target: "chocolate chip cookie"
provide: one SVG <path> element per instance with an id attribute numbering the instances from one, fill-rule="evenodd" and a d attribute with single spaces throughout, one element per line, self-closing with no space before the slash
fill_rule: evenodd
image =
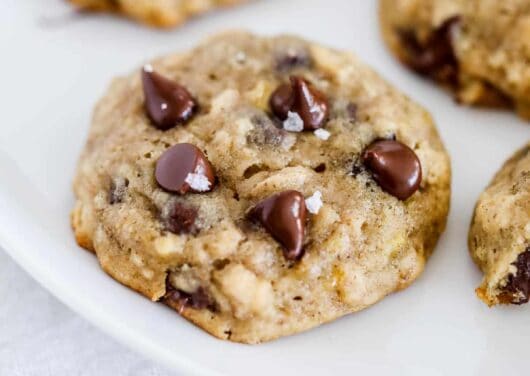
<path id="1" fill-rule="evenodd" d="M 475 211 L 469 234 L 469 248 L 474 260 L 484 273 L 484 277 L 480 287 L 476 290 L 479 297 L 490 306 L 500 304 L 520 304 L 528 302 L 530 294 L 530 143 L 508 160 L 479 199 Z"/>
<path id="2" fill-rule="evenodd" d="M 249 343 L 256 343 L 299 332 L 368 307 L 394 291 L 405 288 L 418 277 L 445 226 L 450 194 L 450 166 L 448 156 L 428 113 L 383 80 L 351 54 L 336 51 L 290 36 L 263 38 L 239 31 L 216 36 L 188 53 L 172 55 L 149 63 L 129 76 L 116 79 L 96 107 L 88 142 L 82 155 L 75 180 L 76 205 L 71 218 L 79 244 L 95 252 L 105 272 L 151 299 L 171 306 L 182 315 L 218 338 Z"/>
<path id="3" fill-rule="evenodd" d="M 221 7 L 232 5 L 242 2 L 246 0 L 67 0 L 81 9 L 93 11 L 104 11 L 122 14 L 126 16 L 150 25 L 160 27 L 172 27 L 183 23 L 192 17 L 212 10 Z"/>
<path id="4" fill-rule="evenodd" d="M 530 0 L 423 0 L 380 0 L 380 14 L 383 36 L 389 46 L 402 62 L 421 75 L 432 78 L 452 91 L 459 102 L 466 104 L 493 107 L 514 107 L 522 117 L 530 119 Z"/>

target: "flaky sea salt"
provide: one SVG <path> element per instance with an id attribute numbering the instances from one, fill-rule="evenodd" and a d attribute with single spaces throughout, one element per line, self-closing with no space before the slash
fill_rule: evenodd
<path id="1" fill-rule="evenodd" d="M 283 123 L 283 127 L 286 131 L 295 132 L 300 132 L 303 130 L 304 126 L 303 120 L 301 118 L 298 114 L 299 113 L 289 111 L 287 117 Z"/>
<path id="2" fill-rule="evenodd" d="M 191 188 L 196 191 L 200 192 L 204 192 L 209 190 L 211 185 L 210 181 L 208 179 L 205 175 L 201 174 L 199 174 L 189 173 L 186 177 L 185 182 L 188 183 Z"/>
<path id="3" fill-rule="evenodd" d="M 144 71 L 150 73 L 154 71 L 154 70 L 151 64 L 145 64 L 143 68 Z"/>
<path id="4" fill-rule="evenodd" d="M 329 139 L 330 135 L 331 135 L 329 131 L 325 130 L 326 129 L 319 128 L 314 131 L 314 135 L 318 138 L 325 141 Z"/>
<path id="5" fill-rule="evenodd" d="M 166 110 L 168 107 L 167 103 L 162 103 L 161 106 L 161 110 Z"/>
<path id="6" fill-rule="evenodd" d="M 315 191 L 314 194 L 305 200 L 306 207 L 309 212 L 313 214 L 318 214 L 318 213 L 323 205 L 322 199 L 322 195 L 320 191 Z"/>

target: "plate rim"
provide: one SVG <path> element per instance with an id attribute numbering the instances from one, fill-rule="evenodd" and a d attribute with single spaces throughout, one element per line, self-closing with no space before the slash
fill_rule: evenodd
<path id="1" fill-rule="evenodd" d="M 122 345 L 141 355 L 159 362 L 173 370 L 181 372 L 187 375 L 200 376 L 223 376 L 223 374 L 177 353 L 172 353 L 160 346 L 156 342 L 145 337 L 137 332 L 128 329 L 104 310 L 94 309 L 94 306 L 80 298 L 80 294 L 73 293 L 70 288 L 51 273 L 47 273 L 43 268 L 39 267 L 39 263 L 32 260 L 29 256 L 31 252 L 10 235 L 13 231 L 13 224 L 10 226 L 6 216 L 0 216 L 0 247 L 12 260 L 44 289 L 71 310 L 107 335 L 114 339 Z M 5 211 L 20 214 L 21 208 L 11 204 L 11 209 Z M 0 199 L 6 196 L 0 190 Z M 5 204 L 9 207 L 9 200 L 3 200 Z M 19 223 L 19 221 L 12 221 L 11 223 Z"/>

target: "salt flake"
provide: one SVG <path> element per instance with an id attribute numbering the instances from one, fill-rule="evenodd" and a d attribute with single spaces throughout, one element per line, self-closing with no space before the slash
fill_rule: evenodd
<path id="1" fill-rule="evenodd" d="M 300 116 L 299 117 L 298 113 L 289 111 L 286 119 L 283 123 L 283 127 L 286 131 L 295 132 L 301 132 L 304 128 L 304 123 Z"/>
<path id="2" fill-rule="evenodd" d="M 185 180 L 193 190 L 200 192 L 204 192 L 209 190 L 211 185 L 210 181 L 208 179 L 205 175 L 202 174 L 188 173 Z"/>
<path id="3" fill-rule="evenodd" d="M 318 138 L 325 141 L 329 139 L 330 135 L 331 135 L 329 131 L 325 130 L 326 129 L 319 128 L 314 131 L 314 135 Z"/>
<path id="4" fill-rule="evenodd" d="M 319 191 L 315 191 L 314 194 L 305 200 L 306 207 L 309 212 L 313 214 L 318 214 L 318 213 L 323 205 L 322 198 L 322 193 Z"/>

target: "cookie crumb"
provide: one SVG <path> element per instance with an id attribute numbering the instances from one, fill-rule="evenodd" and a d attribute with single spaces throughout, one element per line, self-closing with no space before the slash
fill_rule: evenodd
<path id="1" fill-rule="evenodd" d="M 318 214 L 318 213 L 323 205 L 322 198 L 322 193 L 319 191 L 315 191 L 313 195 L 306 199 L 305 202 L 307 210 L 312 214 Z"/>
<path id="2" fill-rule="evenodd" d="M 283 123 L 283 127 L 286 131 L 295 132 L 301 132 L 304 128 L 304 123 L 300 116 L 299 117 L 298 113 L 289 111 L 286 119 Z"/>
<path id="3" fill-rule="evenodd" d="M 326 129 L 319 128 L 314 131 L 315 136 L 320 139 L 325 141 L 329 139 L 330 135 L 331 135 L 329 131 L 325 130 Z"/>
<path id="4" fill-rule="evenodd" d="M 189 173 L 184 181 L 189 184 L 192 189 L 199 192 L 204 192 L 209 190 L 211 185 L 210 181 L 208 179 L 205 175 L 201 174 Z"/>

